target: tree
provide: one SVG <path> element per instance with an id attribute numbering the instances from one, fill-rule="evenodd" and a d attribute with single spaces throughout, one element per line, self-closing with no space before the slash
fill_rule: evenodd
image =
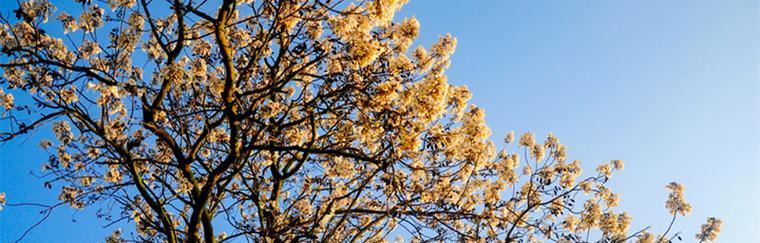
<path id="1" fill-rule="evenodd" d="M 406 1 L 400 0 L 348 3 L 327 0 L 275 1 L 110 0 L 106 1 L 77 0 L 77 18 L 44 0 L 20 1 L 14 16 L 0 16 L 0 40 L 3 74 L 0 104 L 4 105 L 1 141 L 7 141 L 51 123 L 57 141 L 44 141 L 39 145 L 51 154 L 45 166 L 48 187 L 60 187 L 60 204 L 47 206 L 45 213 L 60 205 L 81 208 L 108 201 L 102 212 L 111 222 L 128 221 L 135 225 L 134 240 L 177 242 L 222 242 L 242 238 L 257 241 L 379 241 L 397 233 L 419 240 L 506 241 L 526 240 L 588 241 L 590 236 L 613 242 L 637 239 L 642 242 L 666 241 L 680 236 L 667 230 L 658 237 L 644 230 L 629 233 L 630 215 L 613 211 L 620 198 L 605 185 L 613 172 L 624 168 L 619 159 L 601 165 L 590 177 L 582 177 L 580 161 L 567 161 L 566 149 L 552 133 L 540 144 L 531 132 L 523 134 L 515 144 L 513 132 L 508 134 L 500 151 L 493 143 L 481 109 L 467 104 L 470 94 L 466 87 L 449 85 L 444 73 L 457 41 L 447 34 L 431 47 L 408 50 L 418 34 L 419 22 L 412 17 L 393 23 L 394 14 Z M 681 185 L 673 182 L 667 206 L 674 219 L 691 211 Z M 714 240 L 721 221 L 711 218 L 697 239 Z M 115 231 L 108 241 L 122 241 L 122 231 Z M 14 104 L 14 94 L 25 97 L 22 104 Z M 235 229 L 227 235 L 218 228 Z M 0 194 L 0 203 L 5 204 L 5 194 Z"/>

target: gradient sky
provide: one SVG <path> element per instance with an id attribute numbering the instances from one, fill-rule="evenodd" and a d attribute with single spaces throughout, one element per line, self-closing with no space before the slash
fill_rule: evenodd
<path id="1" fill-rule="evenodd" d="M 634 217 L 632 230 L 651 225 L 656 232 L 665 231 L 669 218 L 664 205 L 667 194 L 664 185 L 675 180 L 686 186 L 686 198 L 693 206 L 692 214 L 677 221 L 674 227 L 688 243 L 707 217 L 714 216 L 725 220 L 719 242 L 760 242 L 760 126 L 760 74 L 758 36 L 760 31 L 758 2 L 750 0 L 720 1 L 715 0 L 651 1 L 616 0 L 612 1 L 501 1 L 412 0 L 396 18 L 415 15 L 422 24 L 419 42 L 427 47 L 447 31 L 459 40 L 448 74 L 451 83 L 468 85 L 473 94 L 472 102 L 485 109 L 495 140 L 500 141 L 509 130 L 536 132 L 540 137 L 552 131 L 568 146 L 569 158 L 584 161 L 589 172 L 599 163 L 619 158 L 626 162 L 626 170 L 612 177 L 611 188 L 621 194 L 621 210 L 626 210 Z M 29 175 L 29 171 L 37 172 L 47 156 L 36 147 L 40 138 L 50 134 L 44 132 L 0 146 L 0 191 L 6 191 L 10 201 L 54 202 L 58 192 L 42 189 L 41 180 Z M 24 242 L 100 242 L 113 228 L 103 229 L 93 210 L 77 211 L 61 208 L 27 237 Z M 15 240 L 40 217 L 35 208 L 6 208 L 0 214 L 0 243 Z M 9 16 L 12 6 L 2 4 L 0 12 Z"/>

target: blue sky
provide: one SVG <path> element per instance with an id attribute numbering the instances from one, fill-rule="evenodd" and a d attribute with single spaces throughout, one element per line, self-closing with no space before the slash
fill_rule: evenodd
<path id="1" fill-rule="evenodd" d="M 667 194 L 664 185 L 676 180 L 686 185 L 686 199 L 692 203 L 693 211 L 689 217 L 679 219 L 674 228 L 681 231 L 688 243 L 707 217 L 714 216 L 725 220 L 719 242 L 760 242 L 760 198 L 760 151 L 760 64 L 758 2 L 749 0 L 721 1 L 708 0 L 660 1 L 497 1 L 413 0 L 399 13 L 398 18 L 415 15 L 422 24 L 419 43 L 428 46 L 440 36 L 449 32 L 459 40 L 448 74 L 451 83 L 468 85 L 473 94 L 472 102 L 486 110 L 487 120 L 498 142 L 508 130 L 536 132 L 540 136 L 552 131 L 568 146 L 570 158 L 584 161 L 589 172 L 598 164 L 614 158 L 626 161 L 626 169 L 612 178 L 611 188 L 621 194 L 621 207 L 633 216 L 635 229 L 651 225 L 655 231 L 663 231 L 669 220 L 664 204 Z M 29 175 L 28 171 L 38 171 L 46 156 L 37 149 L 38 136 L 0 146 L 0 191 L 6 191 L 13 201 L 55 202 L 56 192 L 42 189 L 41 180 Z M 57 211 L 27 238 L 26 242 L 100 242 L 112 229 L 102 229 L 92 210 L 78 211 L 63 209 Z M 0 241 L 5 242 L 15 239 L 39 217 L 35 208 L 6 208 L 0 214 Z M 4 14 L 10 13 L 9 6 L 3 5 L 0 9 Z"/>

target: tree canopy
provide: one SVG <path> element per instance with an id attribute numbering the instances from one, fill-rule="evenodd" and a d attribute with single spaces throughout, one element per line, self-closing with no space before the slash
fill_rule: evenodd
<path id="1" fill-rule="evenodd" d="M 59 204 L 47 206 L 46 212 L 61 205 L 79 208 L 98 206 L 109 222 L 129 222 L 135 226 L 133 235 L 115 231 L 108 241 L 222 242 L 244 239 L 259 242 L 380 242 L 399 235 L 412 241 L 451 241 L 664 242 L 681 237 L 669 229 L 654 235 L 652 229 L 630 230 L 631 216 L 616 209 L 620 197 L 605 185 L 614 173 L 623 169 L 622 160 L 613 160 L 584 175 L 579 161 L 568 159 L 566 148 L 552 133 L 538 141 L 533 133 L 507 134 L 503 142 L 493 143 L 483 110 L 467 103 L 471 95 L 466 87 L 449 85 L 445 72 L 458 41 L 447 33 L 430 47 L 412 47 L 421 25 L 413 16 L 396 21 L 394 16 L 406 0 L 344 1 L 316 0 L 279 1 L 227 0 L 76 0 L 75 7 L 62 11 L 46 0 L 19 1 L 15 16 L 0 16 L 0 103 L 2 110 L 0 141 L 8 141 L 48 125 L 55 132 L 55 141 L 43 140 L 39 146 L 51 155 L 44 165 L 45 187 L 60 189 Z M 671 183 L 666 204 L 674 220 L 691 212 L 680 184 Z M 722 221 L 711 217 L 696 237 L 698 241 L 715 240 Z M 2 193 L 0 204 L 22 206 L 12 196 Z"/>

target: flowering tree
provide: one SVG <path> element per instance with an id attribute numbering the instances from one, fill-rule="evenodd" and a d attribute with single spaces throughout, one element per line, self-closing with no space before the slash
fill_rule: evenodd
<path id="1" fill-rule="evenodd" d="M 394 14 L 406 1 L 400 0 L 345 2 L 325 0 L 310 1 L 194 0 L 79 0 L 68 13 L 43 0 L 20 1 L 14 16 L 0 16 L 1 90 L 2 122 L 1 141 L 7 141 L 51 123 L 56 141 L 43 140 L 40 146 L 51 154 L 44 166 L 47 187 L 60 187 L 60 204 L 46 206 L 45 213 L 60 205 L 81 208 L 108 201 L 99 212 L 112 222 L 133 222 L 136 232 L 129 237 L 117 231 L 107 240 L 117 242 L 124 237 L 142 241 L 190 242 L 223 242 L 242 238 L 268 242 L 299 241 L 379 241 L 398 234 L 419 242 L 432 240 L 493 241 L 547 240 L 565 242 L 588 241 L 590 237 L 609 242 L 636 240 L 643 242 L 666 241 L 679 236 L 667 230 L 657 237 L 645 230 L 629 232 L 630 215 L 613 211 L 620 198 L 605 185 L 614 171 L 624 168 L 620 159 L 603 164 L 585 178 L 579 161 L 567 160 L 565 147 L 550 133 L 541 144 L 528 132 L 514 142 L 514 133 L 509 133 L 500 149 L 490 141 L 483 110 L 467 104 L 470 94 L 466 87 L 448 85 L 445 72 L 457 40 L 447 34 L 429 48 L 409 48 L 418 34 L 419 22 L 412 17 L 393 23 Z M 672 183 L 667 206 L 674 219 L 691 211 L 680 184 Z M 715 240 L 721 220 L 710 218 L 697 239 Z M 0 204 L 6 204 L 5 194 L 0 194 Z"/>

